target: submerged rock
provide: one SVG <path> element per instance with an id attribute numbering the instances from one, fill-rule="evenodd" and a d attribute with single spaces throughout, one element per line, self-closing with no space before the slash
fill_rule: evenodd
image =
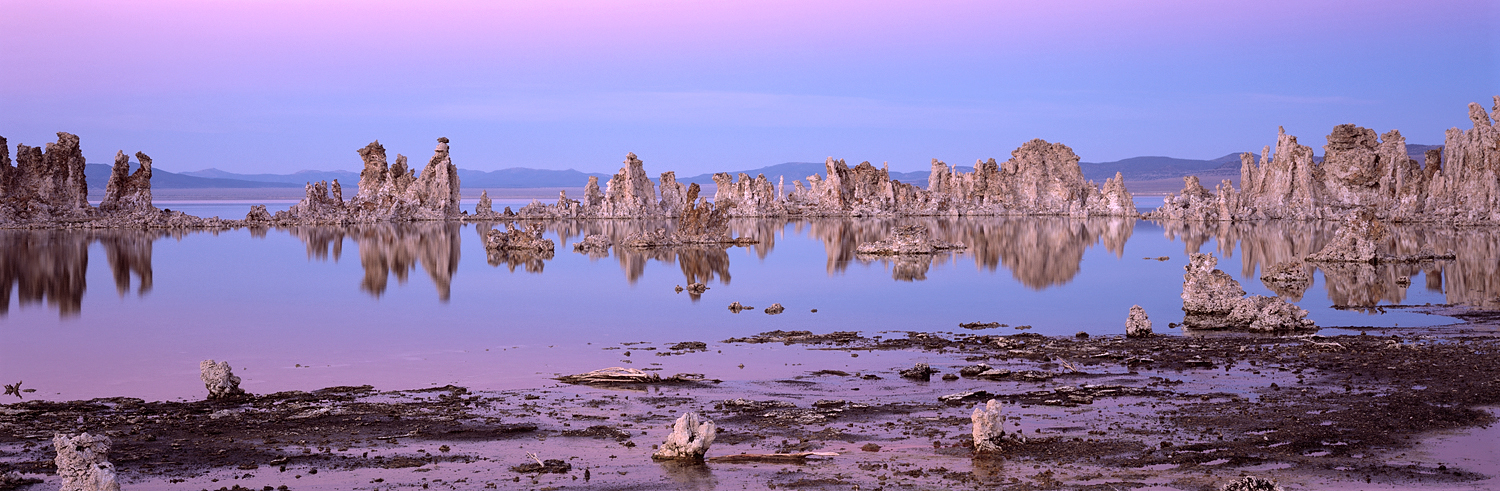
<path id="1" fill-rule="evenodd" d="M 1126 324 L 1126 337 L 1148 337 L 1152 335 L 1152 324 L 1143 308 L 1138 305 L 1133 305 L 1130 309 Z"/>
<path id="2" fill-rule="evenodd" d="M 777 303 L 774 303 L 763 311 L 767 314 L 776 315 L 784 312 L 785 308 L 781 304 Z"/>
<path id="3" fill-rule="evenodd" d="M 692 411 L 684 414 L 675 421 L 673 429 L 664 442 L 652 456 L 653 460 L 681 460 L 701 462 L 716 436 L 716 428 L 713 422 Z"/>
<path id="4" fill-rule="evenodd" d="M 200 377 L 204 383 L 209 393 L 209 399 L 218 399 L 238 396 L 247 394 L 239 386 L 241 379 L 232 373 L 232 369 L 227 361 L 219 362 L 210 359 L 200 362 Z"/>
<path id="5" fill-rule="evenodd" d="M 745 310 L 750 310 L 755 307 L 747 306 L 743 305 L 736 301 L 729 304 L 728 309 L 733 313 L 738 313 Z"/>
<path id="6" fill-rule="evenodd" d="M 54 435 L 53 445 L 56 455 L 54 460 L 61 483 L 61 491 L 120 491 L 120 486 L 116 477 L 114 467 L 106 458 L 112 443 L 109 438 L 102 435 L 97 436 L 83 433 L 76 436 L 61 434 Z"/>

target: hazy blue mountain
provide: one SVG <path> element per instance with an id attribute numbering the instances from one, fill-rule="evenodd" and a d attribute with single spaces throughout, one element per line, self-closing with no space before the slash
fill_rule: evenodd
<path id="1" fill-rule="evenodd" d="M 601 192 L 612 175 L 599 173 L 584 173 L 573 169 L 563 170 L 551 170 L 516 167 L 492 171 L 482 171 L 463 169 L 458 170 L 461 186 L 469 188 L 535 188 L 558 187 L 582 187 L 586 185 L 589 176 L 599 177 Z"/>
<path id="2" fill-rule="evenodd" d="M 151 182 L 154 189 L 208 188 L 280 188 L 301 187 L 302 183 L 293 184 L 270 182 L 258 182 L 246 180 L 198 177 L 165 171 L 159 169 L 153 169 Z M 85 172 L 86 180 L 91 191 L 101 192 L 107 187 L 107 183 L 112 170 L 112 165 L 98 164 L 86 164 Z M 138 167 L 132 166 L 132 172 Z"/>
<path id="3" fill-rule="evenodd" d="M 345 170 L 325 171 L 304 170 L 288 174 L 238 174 L 212 168 L 203 170 L 179 173 L 186 176 L 258 182 L 287 183 L 302 186 L 309 182 L 330 181 L 337 179 L 343 187 L 356 187 L 359 179 L 359 173 Z"/>

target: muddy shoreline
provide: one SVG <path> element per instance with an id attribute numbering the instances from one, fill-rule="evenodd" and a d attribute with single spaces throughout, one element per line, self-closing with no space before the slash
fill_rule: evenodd
<path id="1" fill-rule="evenodd" d="M 884 489 L 984 488 L 1017 489 L 1214 489 L 1244 474 L 1273 477 L 1289 489 L 1425 485 L 1463 489 L 1495 477 L 1443 462 L 1418 462 L 1399 457 L 1432 432 L 1487 427 L 1500 400 L 1500 343 L 1496 312 L 1428 308 L 1467 322 L 1434 328 L 1372 329 L 1357 335 L 1256 336 L 1252 335 L 1050 337 L 1001 328 L 937 332 L 776 332 L 706 343 L 706 350 L 739 343 L 777 343 L 787 350 L 889 351 L 922 352 L 938 372 L 925 381 L 901 377 L 902 365 L 852 372 L 811 366 L 799 377 L 723 382 L 711 379 L 603 387 L 558 384 L 526 390 L 480 391 L 454 386 L 380 393 L 368 385 L 194 402 L 150 402 L 124 397 L 67 402 L 21 401 L 0 405 L 0 471 L 47 482 L 12 489 L 54 489 L 53 434 L 89 431 L 113 439 L 110 457 L 126 489 L 290 489 L 503 488 L 604 489 L 709 488 Z M 810 457 L 804 462 L 711 463 L 701 466 L 653 463 L 649 456 L 678 414 L 694 410 L 715 421 L 721 431 L 708 456 L 821 451 L 840 455 Z M 990 397 L 1003 402 L 1008 423 L 1026 440 L 1011 442 L 1000 456 L 974 456 L 968 414 Z M 543 466 L 522 467 L 541 458 L 568 462 L 569 469 Z M 687 356 L 701 349 L 690 347 L 662 351 Z"/>

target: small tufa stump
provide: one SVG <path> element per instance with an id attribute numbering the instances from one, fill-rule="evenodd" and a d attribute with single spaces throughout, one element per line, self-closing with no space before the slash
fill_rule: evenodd
<path id="1" fill-rule="evenodd" d="M 785 309 L 781 304 L 777 303 L 773 303 L 769 308 L 764 309 L 764 313 L 774 315 L 784 313 Z"/>
<path id="2" fill-rule="evenodd" d="M 1153 333 L 1152 328 L 1152 324 L 1143 308 L 1138 305 L 1133 305 L 1130 309 L 1126 323 L 1126 336 L 1131 338 L 1138 337 L 1150 337 Z"/>
<path id="3" fill-rule="evenodd" d="M 62 480 L 61 491 L 120 491 L 120 486 L 116 478 L 113 465 L 105 460 L 112 442 L 108 437 L 85 433 L 75 436 L 60 434 L 55 435 L 53 442 L 56 453 L 55 462 L 57 473 Z"/>
<path id="4" fill-rule="evenodd" d="M 1005 420 L 1001 404 L 998 400 L 990 399 L 986 404 L 976 406 L 971 416 L 975 452 L 979 454 L 996 453 L 1000 452 L 1007 441 L 1019 438 L 1014 436 L 1008 436 L 1003 430 Z"/>
<path id="5" fill-rule="evenodd" d="M 716 428 L 713 422 L 693 412 L 688 412 L 679 417 L 674 424 L 673 430 L 662 445 L 652 456 L 653 460 L 667 460 L 703 462 L 707 451 L 716 436 Z"/>
<path id="6" fill-rule="evenodd" d="M 241 378 L 233 374 L 230 366 L 227 361 L 217 363 L 211 359 L 200 362 L 200 375 L 209 393 L 209 399 L 220 399 L 246 395 L 246 392 L 239 388 Z"/>

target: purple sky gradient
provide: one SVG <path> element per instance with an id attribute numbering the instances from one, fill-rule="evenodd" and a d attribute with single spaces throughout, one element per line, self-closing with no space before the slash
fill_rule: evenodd
<path id="1" fill-rule="evenodd" d="M 835 157 L 889 163 L 894 170 L 925 170 L 931 157 L 957 165 L 1007 154 L 1031 137 L 1067 143 L 1087 162 L 1147 155 L 1208 159 L 1273 143 L 1278 124 L 1316 148 L 1339 122 L 1401 131 L 1411 143 L 1439 144 L 1447 127 L 1469 127 L 1465 105 L 1500 93 L 1500 10 L 1492 2 L 1266 1 L 1229 5 L 1198 1 L 1062 2 L 559 1 L 543 2 L 440 1 L 432 2 L 234 0 L 117 2 L 0 0 L 0 131 L 12 144 L 43 145 L 59 130 L 79 134 L 89 160 L 108 164 L 116 150 L 147 152 L 163 170 L 184 171 L 213 167 L 235 172 L 360 169 L 355 149 L 374 140 L 424 162 L 438 136 L 451 137 L 455 162 L 466 169 L 528 167 L 613 172 L 627 151 L 639 154 L 652 173 L 674 169 L 681 175 Z"/>

